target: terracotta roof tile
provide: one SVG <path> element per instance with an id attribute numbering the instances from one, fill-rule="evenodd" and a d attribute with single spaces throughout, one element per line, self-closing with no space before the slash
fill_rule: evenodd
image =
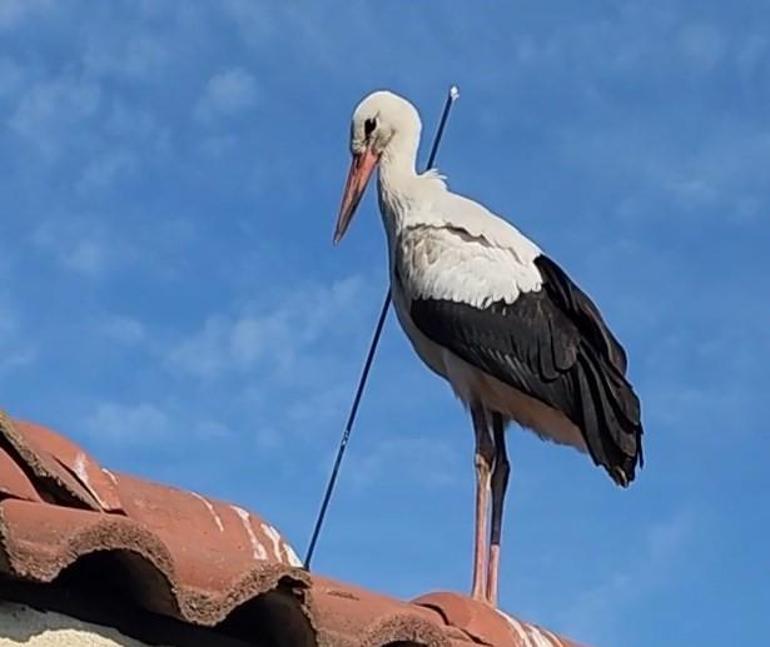
<path id="1" fill-rule="evenodd" d="M 109 512 L 121 511 L 121 502 L 114 481 L 88 453 L 67 438 L 55 433 L 40 425 L 24 421 L 14 421 L 14 425 L 30 448 L 42 456 L 52 459 L 67 470 L 97 503 L 100 509 Z"/>
<path id="2" fill-rule="evenodd" d="M 317 614 L 318 630 L 330 640 L 336 639 L 340 645 L 385 645 L 400 641 L 411 641 L 432 646 L 442 646 L 472 644 L 471 640 L 460 631 L 450 631 L 428 611 L 415 605 L 393 599 L 355 586 L 347 585 L 319 576 L 314 576 L 311 595 Z M 352 643 L 346 643 L 341 640 L 346 636 L 356 637 Z"/>
<path id="3" fill-rule="evenodd" d="M 19 465 L 12 458 L 7 452 L 0 448 L 0 498 L 10 497 L 32 501 L 43 501 L 30 480 Z"/>
<path id="4" fill-rule="evenodd" d="M 71 570 L 102 554 L 114 558 L 98 567 L 116 570 L 110 577 L 125 579 L 133 603 L 148 611 L 195 625 L 231 630 L 239 614 L 274 617 L 273 642 L 280 645 L 322 645 L 346 647 L 376 647 L 399 644 L 447 647 L 490 645 L 497 647 L 565 647 L 572 645 L 549 632 L 511 618 L 483 604 L 453 593 L 432 593 L 408 603 L 304 572 L 294 551 L 275 528 L 254 513 L 240 507 L 191 492 L 108 471 L 73 442 L 38 424 L 12 421 L 0 411 L 0 574 L 22 583 L 53 586 Z"/>
<path id="5" fill-rule="evenodd" d="M 39 425 L 15 422 L 0 416 L 0 431 L 22 463 L 20 467 L 8 450 L 0 449 L 4 464 L 10 461 L 16 468 L 9 498 L 0 503 L 0 541 L 7 573 L 20 579 L 48 583 L 77 560 L 96 551 L 117 551 L 135 556 L 128 563 L 133 576 L 152 585 L 136 587 L 140 600 L 146 609 L 209 627 L 220 622 L 239 605 L 282 584 L 297 589 L 296 603 L 304 605 L 304 596 L 298 592 L 309 587 L 309 575 L 299 568 L 297 556 L 274 528 L 252 513 L 196 494 L 107 471 L 72 442 Z M 48 488 L 55 500 L 64 491 L 74 505 L 90 502 L 89 509 L 44 502 L 29 495 L 35 491 L 24 469 Z"/>
<path id="6" fill-rule="evenodd" d="M 13 423 L 4 412 L 0 412 L 0 432 L 10 451 L 18 455 L 27 471 L 35 478 L 36 483 L 45 491 L 49 498 L 96 510 L 103 509 L 97 499 L 79 479 L 76 474 L 64 461 L 58 460 L 57 452 L 68 458 L 72 444 L 62 437 L 40 426 L 25 422 Z"/>
<path id="7" fill-rule="evenodd" d="M 435 592 L 417 598 L 411 603 L 437 611 L 449 625 L 460 629 L 478 643 L 490 645 L 509 645 L 517 647 L 576 647 L 575 643 L 570 642 L 534 625 L 517 620 L 506 614 L 487 605 L 472 601 L 465 597 L 452 592 Z"/>

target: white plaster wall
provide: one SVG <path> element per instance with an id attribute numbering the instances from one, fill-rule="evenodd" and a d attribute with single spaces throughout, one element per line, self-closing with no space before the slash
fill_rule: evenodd
<path id="1" fill-rule="evenodd" d="M 145 644 L 122 634 L 115 629 L 81 621 L 59 613 L 40 611 L 24 605 L 0 600 L 0 647 L 22 646 L 31 647 L 144 647 Z"/>

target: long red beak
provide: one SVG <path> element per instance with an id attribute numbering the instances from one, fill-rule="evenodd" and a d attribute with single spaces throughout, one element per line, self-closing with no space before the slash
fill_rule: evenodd
<path id="1" fill-rule="evenodd" d="M 363 153 L 354 154 L 347 178 L 343 197 L 337 221 L 333 240 L 336 245 L 343 237 L 350 223 L 372 173 L 379 161 L 379 156 L 368 147 Z"/>

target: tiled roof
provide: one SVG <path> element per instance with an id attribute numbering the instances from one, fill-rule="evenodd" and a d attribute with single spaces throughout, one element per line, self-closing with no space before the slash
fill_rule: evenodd
<path id="1" fill-rule="evenodd" d="M 357 646 L 423 645 L 433 647 L 488 645 L 499 647 L 566 647 L 572 644 L 539 627 L 516 620 L 456 593 L 431 593 L 408 603 L 303 571 L 294 550 L 273 526 L 251 511 L 189 491 L 160 485 L 106 469 L 74 442 L 40 425 L 12 420 L 0 411 L 0 599 L 4 582 L 51 591 L 74 571 L 98 560 L 98 575 L 119 583 L 128 600 L 139 609 L 190 625 L 212 628 L 247 644 Z M 251 625 L 233 620 L 249 614 L 260 619 L 262 636 L 250 638 Z"/>

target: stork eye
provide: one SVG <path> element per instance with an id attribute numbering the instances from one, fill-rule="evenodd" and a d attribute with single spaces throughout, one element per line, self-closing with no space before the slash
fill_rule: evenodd
<path id="1" fill-rule="evenodd" d="M 372 133 L 375 130 L 377 123 L 375 118 L 365 119 L 364 128 L 364 132 L 367 139 Z"/>

